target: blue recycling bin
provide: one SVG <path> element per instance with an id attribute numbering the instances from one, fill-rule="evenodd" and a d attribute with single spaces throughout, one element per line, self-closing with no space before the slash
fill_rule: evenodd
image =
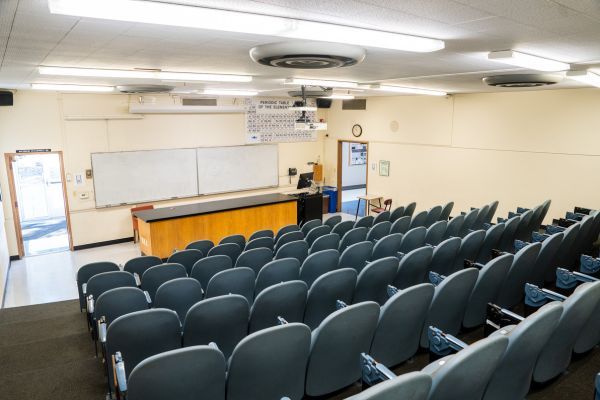
<path id="1" fill-rule="evenodd" d="M 331 213 L 335 213 L 337 208 L 337 189 L 336 187 L 328 186 L 324 186 L 322 190 L 323 195 L 329 195 L 328 212 Z"/>

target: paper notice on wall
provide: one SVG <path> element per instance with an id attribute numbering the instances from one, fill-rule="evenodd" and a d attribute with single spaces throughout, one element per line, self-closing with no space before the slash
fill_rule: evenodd
<path id="1" fill-rule="evenodd" d="M 295 129 L 296 120 L 302 115 L 300 111 L 289 110 L 289 107 L 293 106 L 296 100 L 285 98 L 250 98 L 245 100 L 246 112 L 246 142 L 250 144 L 259 143 L 296 142 L 313 141 L 317 141 L 317 132 L 314 130 L 301 130 Z M 311 122 L 318 122 L 315 111 L 308 111 L 306 114 Z M 308 106 L 316 106 L 315 99 L 308 99 Z"/>
<path id="2" fill-rule="evenodd" d="M 82 172 L 80 173 L 76 173 L 75 176 L 74 185 L 77 186 L 83 185 L 84 179 L 84 173 Z"/>

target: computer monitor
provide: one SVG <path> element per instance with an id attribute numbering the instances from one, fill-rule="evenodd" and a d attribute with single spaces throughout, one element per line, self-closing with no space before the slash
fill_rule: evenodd
<path id="1" fill-rule="evenodd" d="M 299 175 L 299 181 L 298 179 L 297 189 L 301 189 L 310 187 L 313 179 L 315 175 L 311 172 L 309 173 L 304 173 Z"/>

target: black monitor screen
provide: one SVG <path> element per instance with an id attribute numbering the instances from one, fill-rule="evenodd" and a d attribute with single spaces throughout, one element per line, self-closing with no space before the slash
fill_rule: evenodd
<path id="1" fill-rule="evenodd" d="M 301 189 L 306 188 L 311 186 L 311 183 L 314 177 L 314 175 L 311 171 L 310 173 L 304 173 L 299 175 L 299 181 L 298 179 L 297 189 Z"/>

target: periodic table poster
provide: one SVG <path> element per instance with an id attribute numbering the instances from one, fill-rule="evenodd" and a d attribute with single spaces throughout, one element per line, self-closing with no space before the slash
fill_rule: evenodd
<path id="1" fill-rule="evenodd" d="M 299 130 L 295 129 L 295 122 L 301 115 L 300 111 L 289 110 L 296 100 L 287 98 L 261 98 L 259 99 L 249 98 L 245 100 L 246 112 L 246 143 L 253 143 L 299 142 L 308 141 L 317 141 L 317 134 L 315 130 Z M 315 111 L 308 111 L 307 115 L 311 121 L 317 121 Z M 315 106 L 316 103 L 314 99 L 307 100 L 308 106 Z"/>

